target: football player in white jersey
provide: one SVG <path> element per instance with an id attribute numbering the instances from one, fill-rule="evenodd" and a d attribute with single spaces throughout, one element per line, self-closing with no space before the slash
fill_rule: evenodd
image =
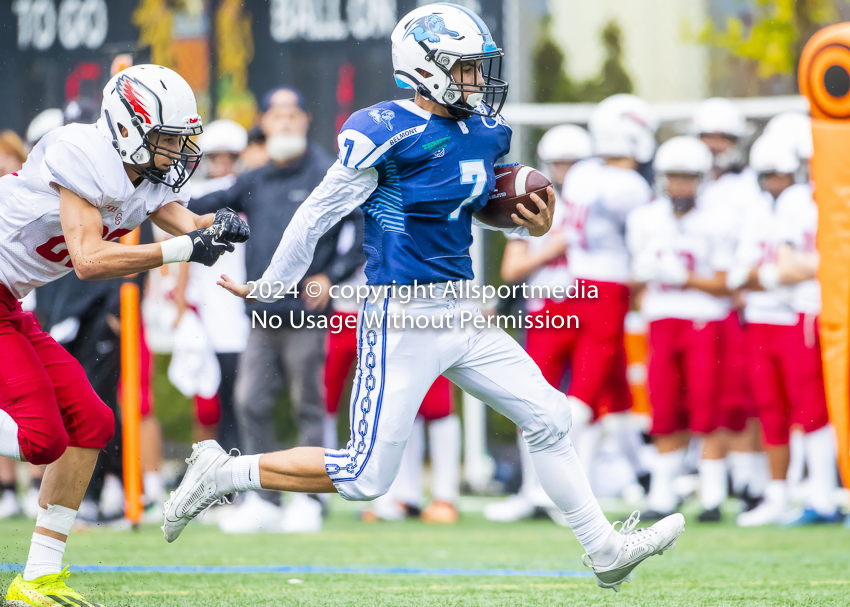
<path id="1" fill-rule="evenodd" d="M 615 95 L 600 103 L 588 123 L 595 158 L 580 161 L 569 171 L 563 186 L 562 195 L 566 208 L 566 228 L 570 274 L 588 293 L 594 288 L 599 296 L 565 301 L 565 312 L 579 317 L 580 325 L 575 334 L 571 355 L 572 373 L 568 396 L 573 416 L 572 434 L 584 466 L 589 467 L 595 449 L 594 433 L 587 431 L 602 415 L 611 432 L 620 433 L 625 421 L 623 413 L 632 408 L 631 394 L 626 376 L 626 358 L 624 344 L 624 324 L 629 305 L 629 255 L 624 238 L 626 218 L 634 210 L 650 202 L 652 189 L 637 170 L 640 165 L 651 160 L 655 149 L 656 118 L 646 102 L 632 95 Z"/>
<path id="2" fill-rule="evenodd" d="M 702 182 L 712 168 L 712 156 L 707 146 L 693 136 L 673 137 L 660 146 L 654 162 L 659 196 L 654 202 L 633 212 L 627 221 L 627 239 L 633 262 L 633 280 L 646 289 L 641 300 L 641 312 L 649 323 L 649 358 L 648 381 L 653 420 L 651 433 L 658 452 L 653 465 L 649 495 L 649 510 L 643 517 L 661 518 L 676 510 L 678 499 L 673 490 L 673 480 L 680 474 L 691 435 L 703 437 L 703 453 L 700 465 L 701 496 L 704 510 L 701 521 L 720 521 L 720 506 L 726 497 L 725 443 L 723 433 L 724 421 L 717 405 L 722 320 L 728 316 L 729 306 L 726 273 L 732 262 L 733 246 L 728 237 L 728 216 L 712 208 L 703 207 L 698 193 Z"/>
<path id="3" fill-rule="evenodd" d="M 73 271 L 82 279 L 92 280 L 124 276 L 180 261 L 195 261 L 211 265 L 236 242 L 247 240 L 248 227 L 228 210 L 200 217 L 186 209 L 187 182 L 201 157 L 190 138 L 203 130 L 192 90 L 179 74 L 158 65 L 141 65 L 119 72 L 105 86 L 101 117 L 97 125 L 73 124 L 52 130 L 42 137 L 19 172 L 0 178 L 0 440 L 0 455 L 35 464 L 48 464 L 39 496 L 39 511 L 26 568 L 11 584 L 6 595 L 7 606 L 91 605 L 64 583 L 69 574 L 60 568 L 65 545 L 100 450 L 111 440 L 115 428 L 111 410 L 97 397 L 78 362 L 38 326 L 33 316 L 22 311 L 18 300 L 37 287 Z M 148 219 L 177 237 L 161 244 L 127 246 L 114 241 Z"/>
<path id="4" fill-rule="evenodd" d="M 763 492 L 767 477 L 767 470 L 764 455 L 757 451 L 760 445 L 756 411 L 748 385 L 745 335 L 741 320 L 740 301 L 732 308 L 722 327 L 721 368 L 718 405 L 726 417 L 731 433 L 727 458 L 732 479 L 733 492 L 744 500 L 744 509 L 750 509 L 757 504 Z M 732 101 L 722 98 L 710 98 L 700 103 L 691 118 L 690 134 L 699 138 L 710 148 L 713 158 L 713 167 L 700 198 L 703 207 L 718 207 L 727 215 L 740 221 L 745 215 L 753 199 L 762 196 L 754 173 L 745 163 L 743 142 L 749 131 L 745 116 Z M 732 227 L 732 234 L 737 237 L 740 225 Z"/>
<path id="5" fill-rule="evenodd" d="M 819 291 L 816 281 L 805 275 L 783 275 L 779 265 L 779 252 L 788 249 L 811 256 L 814 250 L 817 211 L 808 184 L 794 183 L 800 160 L 793 148 L 776 135 L 764 135 L 752 146 L 749 163 L 757 173 L 764 195 L 752 205 L 742 230 L 734 265 L 726 277 L 729 289 L 744 289 L 750 380 L 762 427 L 762 435 L 770 466 L 771 479 L 767 487 L 764 502 L 754 509 L 738 515 L 738 525 L 755 526 L 785 521 L 803 524 L 818 522 L 839 522 L 843 519 L 831 497 L 836 484 L 834 433 L 828 422 L 816 315 L 819 310 Z M 806 510 L 796 520 L 787 518 L 788 501 L 787 476 L 789 461 L 789 431 L 793 424 L 799 424 L 804 432 L 804 449 L 809 478 Z"/>
<path id="6" fill-rule="evenodd" d="M 588 131 L 576 125 L 566 124 L 549 129 L 540 140 L 537 150 L 540 167 L 553 183 L 556 196 L 554 217 L 552 229 L 540 238 L 509 236 L 502 262 L 502 278 L 508 283 L 521 283 L 565 288 L 573 283 L 568 267 L 566 223 L 567 214 L 561 193 L 564 181 L 570 169 L 579 161 L 592 156 L 592 145 Z M 484 511 L 485 519 L 497 522 L 508 522 L 533 516 L 541 509 L 556 522 L 563 524 L 563 516 L 542 488 L 535 472 L 527 446 L 520 432 L 518 438 L 522 478 L 520 492 L 502 501 L 488 505 Z M 532 326 L 526 332 L 526 350 L 538 366 L 549 383 L 559 390 L 574 339 L 574 330 L 570 328 L 539 328 Z M 526 301 L 526 313 L 543 317 L 547 314 L 566 316 L 564 300 L 539 299 L 533 298 Z"/>
<path id="7" fill-rule="evenodd" d="M 339 159 L 293 217 L 260 284 L 261 299 L 276 280 L 290 287 L 302 280 L 320 236 L 352 209 L 362 205 L 365 221 L 366 273 L 370 284 L 380 288 L 377 301 L 365 302 L 358 318 L 360 352 L 356 386 L 351 403 L 351 440 L 343 450 L 304 447 L 259 455 L 230 457 L 212 440 L 195 445 L 186 475 L 166 507 L 163 528 L 167 541 L 175 541 L 189 521 L 233 490 L 269 489 L 304 492 L 337 492 L 348 500 L 370 500 L 386 492 L 393 480 L 423 396 L 439 374 L 504 414 L 521 427 L 541 483 L 587 551 L 583 561 L 594 570 L 599 586 L 617 590 L 641 561 L 673 547 L 685 524 L 679 513 L 646 529 L 637 529 L 639 512 L 627 519 L 620 534 L 605 517 L 590 488 L 569 437 L 570 413 L 565 396 L 550 386 L 526 352 L 502 328 L 461 325 L 463 318 L 484 318 L 473 299 L 452 293 L 458 281 L 474 278 L 469 255 L 473 217 L 495 187 L 496 161 L 509 151 L 511 130 L 499 114 L 507 87 L 497 68 L 503 55 L 480 16 L 459 5 L 438 3 L 423 6 L 404 16 L 391 35 L 394 74 L 400 86 L 414 90 L 414 99 L 384 102 L 357 112 L 342 127 Z M 549 188 L 546 202 L 532 194 L 538 215 L 518 206 L 513 231 L 541 236 L 551 229 L 554 192 Z M 223 277 L 219 284 L 245 298 L 252 289 Z M 434 287 L 418 290 L 406 304 L 403 293 L 415 283 Z M 391 326 L 403 316 L 415 321 L 418 328 Z"/>

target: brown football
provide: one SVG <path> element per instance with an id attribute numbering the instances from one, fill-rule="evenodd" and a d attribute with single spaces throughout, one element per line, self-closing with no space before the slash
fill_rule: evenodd
<path id="1" fill-rule="evenodd" d="M 490 195 L 486 204 L 481 210 L 474 214 L 475 218 L 488 225 L 499 228 L 506 228 L 517 227 L 510 215 L 516 214 L 521 218 L 522 216 L 517 209 L 517 204 L 522 204 L 528 210 L 535 214 L 539 213 L 539 208 L 530 195 L 535 192 L 545 203 L 548 199 L 547 189 L 552 183 L 540 172 L 533 168 L 516 163 L 495 166 L 496 180 L 495 189 Z"/>

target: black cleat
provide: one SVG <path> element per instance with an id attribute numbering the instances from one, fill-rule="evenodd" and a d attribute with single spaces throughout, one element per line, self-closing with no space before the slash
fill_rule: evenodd
<path id="1" fill-rule="evenodd" d="M 722 517 L 721 512 L 719 507 L 714 507 L 716 508 L 707 509 L 702 512 L 698 517 L 698 521 L 702 523 L 713 523 L 720 522 Z"/>

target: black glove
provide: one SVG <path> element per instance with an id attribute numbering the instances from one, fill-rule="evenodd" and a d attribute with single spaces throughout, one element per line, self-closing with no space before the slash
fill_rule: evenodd
<path id="1" fill-rule="evenodd" d="M 242 243 L 248 240 L 250 236 L 250 229 L 247 223 L 241 219 L 235 211 L 229 208 L 224 208 L 217 211 L 215 215 L 214 223 L 222 225 L 222 230 L 220 238 L 228 242 L 235 243 Z"/>
<path id="2" fill-rule="evenodd" d="M 225 252 L 232 252 L 234 249 L 233 245 L 221 239 L 222 227 L 220 224 L 214 223 L 211 227 L 204 229 L 194 231 L 187 234 L 191 239 L 193 246 L 193 251 L 188 261 L 200 263 L 209 267 L 213 266 Z"/>

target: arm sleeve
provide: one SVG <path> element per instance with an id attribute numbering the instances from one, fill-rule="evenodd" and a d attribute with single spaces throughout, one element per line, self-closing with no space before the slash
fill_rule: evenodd
<path id="1" fill-rule="evenodd" d="M 353 241 L 350 247 L 346 250 L 342 252 L 338 251 L 325 273 L 333 284 L 338 284 L 351 276 L 365 261 L 365 256 L 363 252 L 363 244 L 364 230 L 362 212 L 358 209 L 356 209 L 344 220 L 353 227 Z"/>
<path id="2" fill-rule="evenodd" d="M 58 190 L 58 186 L 68 189 L 98 208 L 102 207 L 104 203 L 105 176 L 100 173 L 93 163 L 93 159 L 82 150 L 70 142 L 63 140 L 58 140 L 49 146 L 45 153 L 42 168 L 42 177 L 51 187 Z"/>
<path id="3" fill-rule="evenodd" d="M 210 193 L 196 198 L 191 198 L 188 204 L 190 210 L 199 215 L 204 215 L 210 213 L 214 213 L 218 210 L 225 207 L 229 207 L 238 212 L 244 212 L 243 203 L 244 179 L 240 177 L 230 188 L 216 191 Z"/>
<path id="4" fill-rule="evenodd" d="M 269 283 L 282 282 L 287 288 L 301 280 L 309 267 L 318 239 L 341 219 L 365 202 L 378 185 L 377 169 L 356 170 L 344 166 L 337 161 L 330 169 L 323 180 L 296 212 L 284 233 L 270 264 L 259 281 Z M 258 298 L 265 302 L 273 302 L 274 298 Z"/>
<path id="5" fill-rule="evenodd" d="M 506 234 L 509 238 L 514 237 L 514 238 L 531 237 L 527 229 L 522 226 L 517 226 L 510 228 L 499 228 L 484 223 L 478 220 L 473 215 L 472 220 L 472 225 L 491 231 L 500 231 Z"/>

